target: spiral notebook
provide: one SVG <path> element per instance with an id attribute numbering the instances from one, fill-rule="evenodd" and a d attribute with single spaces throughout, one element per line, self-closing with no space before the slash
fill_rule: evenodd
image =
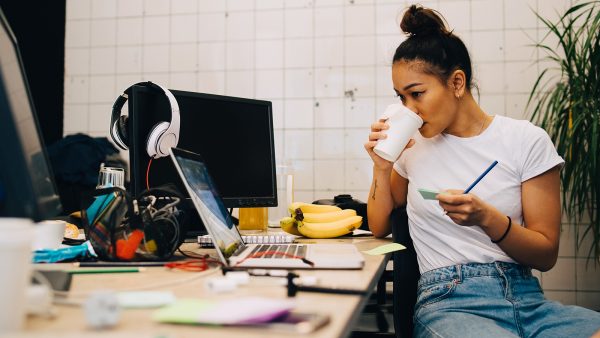
<path id="1" fill-rule="evenodd" d="M 297 236 L 291 235 L 281 234 L 276 235 L 242 235 L 242 240 L 247 244 L 286 244 L 293 243 Z M 214 247 L 214 245 L 210 236 L 211 235 L 202 235 L 197 238 L 198 245 L 199 243 L 201 247 Z"/>

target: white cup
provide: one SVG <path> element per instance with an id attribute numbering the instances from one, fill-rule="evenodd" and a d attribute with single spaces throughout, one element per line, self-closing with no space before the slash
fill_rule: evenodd
<path id="1" fill-rule="evenodd" d="M 66 225 L 66 221 L 54 220 L 48 220 L 37 223 L 35 226 L 34 230 L 32 246 L 32 250 L 51 249 L 55 249 L 59 248 L 63 240 Z"/>
<path id="2" fill-rule="evenodd" d="M 31 265 L 31 245 L 33 234 L 33 223 L 31 220 L 22 218 L 0 218 L 0 268 L 0 312 L 0 336 L 5 333 L 18 331 L 23 328 L 26 315 L 27 302 L 26 295 L 27 290 L 30 284 Z"/>
<path id="3" fill-rule="evenodd" d="M 390 162 L 395 162 L 412 137 L 423 124 L 423 120 L 416 114 L 401 104 L 392 104 L 386 108 L 382 118 L 387 118 L 387 122 L 389 129 L 385 131 L 387 138 L 379 140 L 377 144 L 373 150 L 377 155 Z"/>

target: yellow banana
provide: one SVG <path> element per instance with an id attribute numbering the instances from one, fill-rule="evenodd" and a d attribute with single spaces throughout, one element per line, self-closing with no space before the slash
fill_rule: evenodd
<path id="1" fill-rule="evenodd" d="M 321 213 L 338 211 L 343 210 L 337 206 L 329 205 L 323 205 L 313 204 L 301 202 L 294 202 L 289 205 L 288 210 L 293 217 L 296 213 L 296 210 L 299 209 L 304 213 Z"/>
<path id="2" fill-rule="evenodd" d="M 332 222 L 320 223 L 298 222 L 298 231 L 303 235 L 310 238 L 332 238 L 345 235 L 351 232 L 362 224 L 362 216 L 351 216 L 340 220 Z"/>
<path id="3" fill-rule="evenodd" d="M 297 213 L 295 216 L 296 219 L 304 222 L 317 223 L 322 223 L 331 222 L 343 219 L 352 216 L 356 216 L 356 211 L 352 209 L 342 209 L 344 210 L 319 213 Z"/>
<path id="4" fill-rule="evenodd" d="M 280 221 L 280 225 L 282 230 L 288 233 L 299 236 L 303 235 L 298 231 L 297 224 L 296 220 L 294 218 L 290 217 L 283 217 Z"/>

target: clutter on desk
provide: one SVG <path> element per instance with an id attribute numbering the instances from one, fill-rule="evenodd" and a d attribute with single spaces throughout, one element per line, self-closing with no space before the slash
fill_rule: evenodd
<path id="1" fill-rule="evenodd" d="M 283 217 L 280 221 L 280 226 L 284 231 L 297 236 L 304 236 L 310 238 L 334 238 L 350 234 L 361 226 L 363 220 L 363 216 L 358 216 L 355 210 L 351 209 L 345 209 L 332 205 L 320 205 L 301 202 L 295 202 L 289 205 L 289 209 L 290 217 Z"/>
<path id="2" fill-rule="evenodd" d="M 33 263 L 53 263 L 80 260 L 84 261 L 86 260 L 95 259 L 98 257 L 90 241 L 87 241 L 82 244 L 78 245 L 55 249 L 47 249 L 37 250 L 33 252 Z"/>
<path id="3" fill-rule="evenodd" d="M 239 297 L 229 299 L 217 300 L 195 299 L 189 299 L 179 300 L 172 304 L 162 308 L 156 311 L 153 316 L 154 320 L 160 322 L 182 324 L 236 325 L 243 325 L 257 323 L 266 323 L 272 321 L 289 313 L 294 307 L 294 302 L 287 299 L 274 299 L 263 297 Z"/>
<path id="4" fill-rule="evenodd" d="M 128 192 L 119 187 L 111 187 L 98 189 L 84 199 L 82 206 L 82 217 L 86 236 L 90 241 L 100 259 L 110 261 L 163 261 L 168 260 L 183 241 L 185 233 L 180 224 L 184 215 L 177 207 L 183 199 L 182 195 L 171 184 L 144 191 L 134 198 L 130 196 Z"/>

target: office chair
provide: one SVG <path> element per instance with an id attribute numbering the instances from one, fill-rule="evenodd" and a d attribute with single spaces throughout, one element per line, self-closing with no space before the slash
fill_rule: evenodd
<path id="1" fill-rule="evenodd" d="M 394 329 L 396 337 L 408 338 L 413 336 L 413 322 L 414 308 L 417 296 L 417 283 L 420 276 L 416 255 L 412 240 L 409 235 L 408 218 L 405 207 L 400 207 L 393 210 L 391 216 L 392 233 L 393 241 L 405 246 L 407 250 L 397 251 L 392 254 L 393 264 L 393 301 L 394 323 Z"/>

